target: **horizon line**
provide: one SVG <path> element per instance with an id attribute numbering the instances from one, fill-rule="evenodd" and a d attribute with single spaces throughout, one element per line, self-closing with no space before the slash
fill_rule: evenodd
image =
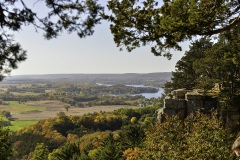
<path id="1" fill-rule="evenodd" d="M 173 71 L 165 71 L 161 72 L 137 72 L 121 73 L 51 73 L 35 74 L 20 74 L 8 75 L 4 77 L 19 76 L 33 76 L 48 75 L 76 75 L 83 74 L 87 75 L 94 74 L 94 75 L 101 74 L 99 75 L 104 74 L 145 74 L 160 73 L 170 73 Z"/>

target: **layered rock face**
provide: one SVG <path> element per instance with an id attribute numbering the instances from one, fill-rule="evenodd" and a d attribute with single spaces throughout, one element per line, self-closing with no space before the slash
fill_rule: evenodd
<path id="1" fill-rule="evenodd" d="M 224 102 L 220 102 L 215 98 L 209 96 L 205 96 L 197 91 L 197 90 L 178 89 L 171 92 L 171 94 L 165 97 L 164 102 L 164 106 L 158 110 L 157 109 L 156 115 L 157 113 L 157 120 L 162 123 L 165 119 L 165 115 L 177 115 L 182 119 L 186 118 L 188 115 L 193 114 L 199 111 L 206 113 L 210 113 L 212 109 L 219 109 L 219 114 L 222 120 L 225 127 L 230 129 L 234 131 L 239 130 L 240 124 L 240 110 L 239 103 L 240 105 L 240 100 L 239 98 L 234 101 L 236 102 L 230 106 L 232 107 L 221 107 L 224 106 Z"/>
<path id="2" fill-rule="evenodd" d="M 204 96 L 204 95 L 193 90 L 179 89 L 171 92 L 171 94 L 167 96 L 164 100 L 164 107 L 158 110 L 157 113 L 157 118 L 160 122 L 164 120 L 164 116 L 167 115 L 177 115 L 181 118 L 183 119 L 189 115 L 198 111 L 209 112 L 210 110 L 218 107 L 218 101 L 215 99 L 208 96 Z"/>
<path id="3" fill-rule="evenodd" d="M 240 103 L 240 99 L 238 99 L 232 106 L 228 108 L 224 108 L 221 112 L 222 120 L 223 118 L 223 123 L 226 128 L 229 128 L 234 131 L 239 131 L 240 123 L 240 109 L 239 105 Z"/>

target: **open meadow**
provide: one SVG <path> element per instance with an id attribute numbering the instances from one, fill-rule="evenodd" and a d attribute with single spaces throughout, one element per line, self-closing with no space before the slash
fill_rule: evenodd
<path id="1" fill-rule="evenodd" d="M 7 126 L 10 130 L 15 131 L 17 131 L 21 129 L 37 123 L 39 121 L 37 120 L 13 120 L 15 121 L 11 121 L 11 125 L 9 126 Z"/>
<path id="2" fill-rule="evenodd" d="M 18 101 L 7 101 L 5 105 L 0 105 L 0 111 L 7 111 L 11 113 L 11 114 L 24 113 L 32 111 L 40 111 L 45 110 L 45 107 L 38 105 L 32 105 L 16 102 Z"/>
<path id="3" fill-rule="evenodd" d="M 56 117 L 60 112 L 64 112 L 66 116 L 75 115 L 80 116 L 88 113 L 99 112 L 101 111 L 106 112 L 111 112 L 118 109 L 123 108 L 138 108 L 138 107 L 127 105 L 114 105 L 96 106 L 84 108 L 72 107 L 68 108 L 68 112 L 64 107 L 68 105 L 67 104 L 60 101 L 52 100 L 48 100 L 50 101 L 32 101 L 23 103 L 19 103 L 15 101 L 9 101 L 8 100 L 7 105 L 0 105 L 0 111 L 9 111 L 11 114 L 11 118 L 12 120 L 10 121 L 11 125 L 7 126 L 10 130 L 15 131 L 17 131 L 21 129 L 36 123 L 40 120 L 42 120 Z M 0 119 L 6 121 L 6 118 L 3 117 Z"/>
<path id="4" fill-rule="evenodd" d="M 64 112 L 67 116 L 74 115 L 79 115 L 77 116 L 83 115 L 89 113 L 104 111 L 105 112 L 109 112 L 122 108 L 139 108 L 135 106 L 125 105 L 114 105 L 96 106 L 84 108 L 73 107 L 71 106 L 68 110 L 68 111 L 64 108 L 67 104 L 60 101 L 56 101 L 50 100 L 48 101 L 35 101 L 27 102 L 22 104 L 18 104 L 18 102 L 9 102 L 10 105 L 5 106 L 3 105 L 0 106 L 0 110 L 3 110 L 10 111 L 12 115 L 11 118 L 15 119 L 16 120 L 40 120 L 52 118 L 56 117 L 59 112 Z"/>

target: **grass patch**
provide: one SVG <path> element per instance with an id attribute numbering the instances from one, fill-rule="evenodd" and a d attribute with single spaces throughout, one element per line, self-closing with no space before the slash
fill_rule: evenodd
<path id="1" fill-rule="evenodd" d="M 36 106 L 26 105 L 23 103 L 19 103 L 16 101 L 7 101 L 8 105 L 0 105 L 0 110 L 4 111 L 2 110 L 8 111 L 12 114 L 17 113 L 22 113 L 36 110 L 39 111 L 45 110 L 45 107 L 41 106 Z"/>
<path id="2" fill-rule="evenodd" d="M 16 121 L 11 121 L 11 123 L 12 125 L 7 127 L 9 128 L 9 129 L 13 131 L 17 131 L 21 129 L 37 123 L 39 121 L 37 120 L 14 120 Z"/>
<path id="3" fill-rule="evenodd" d="M 8 120 L 5 116 L 1 115 L 0 116 L 0 121 L 8 121 Z"/>

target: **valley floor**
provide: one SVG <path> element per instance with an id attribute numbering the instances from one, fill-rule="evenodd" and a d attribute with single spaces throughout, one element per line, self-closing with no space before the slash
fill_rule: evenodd
<path id="1" fill-rule="evenodd" d="M 34 102 L 29 102 L 25 103 L 25 105 L 36 106 L 41 106 L 45 107 L 45 110 L 35 110 L 22 113 L 18 113 L 12 114 L 12 118 L 18 120 L 40 120 L 52 118 L 56 117 L 59 112 L 64 112 L 66 116 L 74 115 L 78 116 L 83 115 L 89 113 L 98 112 L 102 111 L 105 112 L 109 112 L 122 108 L 139 108 L 139 107 L 127 105 L 112 105 L 87 107 L 87 108 L 70 107 L 67 112 L 66 109 L 64 107 L 66 104 L 59 101 L 36 101 Z"/>

